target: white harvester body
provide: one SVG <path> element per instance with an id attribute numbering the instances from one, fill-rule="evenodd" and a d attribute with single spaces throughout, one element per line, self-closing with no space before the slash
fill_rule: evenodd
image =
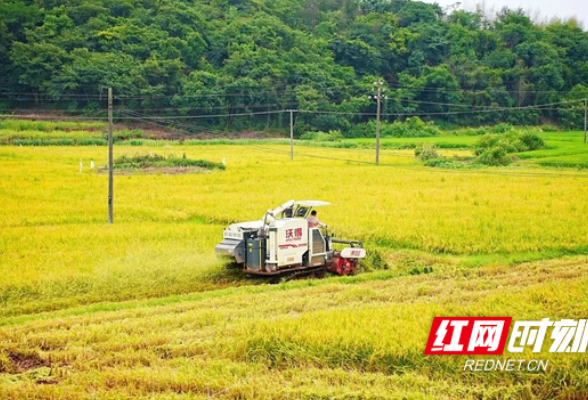
<path id="1" fill-rule="evenodd" d="M 365 258 L 365 252 L 360 242 L 335 239 L 317 227 L 310 227 L 307 218 L 314 207 L 327 206 L 327 202 L 313 200 L 297 201 L 291 200 L 273 210 L 269 210 L 261 220 L 235 223 L 224 229 L 223 240 L 216 248 L 217 255 L 231 259 L 237 266 L 241 265 L 249 275 L 284 276 L 290 273 L 317 272 L 330 270 L 341 275 L 353 274 L 358 259 Z M 340 252 L 334 250 L 333 243 L 342 243 L 352 245 Z M 334 261 L 338 266 L 333 266 Z"/>

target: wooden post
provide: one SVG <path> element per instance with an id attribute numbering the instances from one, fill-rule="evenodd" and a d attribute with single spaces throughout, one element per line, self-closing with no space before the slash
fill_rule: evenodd
<path id="1" fill-rule="evenodd" d="M 383 96 L 383 89 L 384 81 L 373 82 L 377 89 L 377 93 L 376 91 L 375 99 L 377 103 L 377 109 L 376 132 L 376 146 L 375 144 L 376 149 L 375 164 L 379 166 L 380 152 L 380 142 L 381 120 L 381 108 Z"/>
<path id="2" fill-rule="evenodd" d="M 108 223 L 111 224 L 113 223 L 113 103 L 112 88 L 109 88 L 108 91 L 108 168 L 109 172 L 108 193 Z"/>
<path id="3" fill-rule="evenodd" d="M 584 144 L 586 144 L 586 116 L 588 113 L 588 99 L 584 99 Z"/>
<path id="4" fill-rule="evenodd" d="M 294 159 L 294 129 L 293 114 L 293 110 L 289 110 L 290 116 L 290 156 L 292 162 Z"/>

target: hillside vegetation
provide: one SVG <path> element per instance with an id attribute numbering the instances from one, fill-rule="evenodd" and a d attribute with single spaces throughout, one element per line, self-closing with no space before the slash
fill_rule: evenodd
<path id="1" fill-rule="evenodd" d="M 366 122 L 369 117 L 352 113 L 374 113 L 376 104 L 368 99 L 375 80 L 383 80 L 388 89 L 383 111 L 391 121 L 415 113 L 445 123 L 464 125 L 506 122 L 517 124 L 535 124 L 547 119 L 577 130 L 581 128 L 583 105 L 575 100 L 588 97 L 588 35 L 573 21 L 536 25 L 520 10 L 503 9 L 492 21 L 482 14 L 457 11 L 447 14 L 438 6 L 415 1 L 361 0 L 213 0 L 192 2 L 180 0 L 42 0 L 4 0 L 0 5 L 0 108 L 9 111 L 27 109 L 95 112 L 105 106 L 106 87 L 114 88 L 117 110 L 133 109 L 135 114 L 121 112 L 121 116 L 162 114 L 181 115 L 219 115 L 280 110 L 294 108 L 307 111 L 297 116 L 296 132 L 340 130 L 347 132 L 354 124 Z M 200 119 L 185 129 L 287 130 L 288 118 L 280 113 L 238 117 Z M 548 107 L 519 109 L 555 103 Z M 320 114 L 316 111 L 340 114 Z"/>

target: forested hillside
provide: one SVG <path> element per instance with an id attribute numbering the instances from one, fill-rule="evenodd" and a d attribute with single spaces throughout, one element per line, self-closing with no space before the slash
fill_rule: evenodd
<path id="1" fill-rule="evenodd" d="M 214 117 L 198 122 L 204 126 L 228 129 L 287 129 L 287 115 L 267 113 L 275 110 L 296 109 L 308 111 L 297 116 L 297 130 L 349 130 L 353 123 L 366 122 L 377 106 L 369 97 L 375 80 L 383 80 L 387 88 L 383 111 L 390 120 L 416 115 L 442 123 L 469 125 L 503 122 L 533 124 L 549 121 L 578 129 L 584 117 L 573 109 L 583 109 L 582 102 L 567 102 L 588 97 L 588 34 L 573 22 L 536 26 L 522 11 L 504 10 L 491 21 L 480 14 L 456 11 L 447 16 L 439 6 L 415 1 L 359 0 L 3 0 L 0 5 L 0 112 L 34 108 L 44 110 L 56 108 L 91 113 L 103 107 L 107 87 L 113 87 L 118 106 L 146 114 L 189 115 L 222 115 L 259 112 L 264 114 L 231 119 Z"/>

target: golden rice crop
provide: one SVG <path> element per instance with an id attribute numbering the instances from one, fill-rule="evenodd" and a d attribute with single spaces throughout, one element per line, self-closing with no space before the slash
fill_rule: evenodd
<path id="1" fill-rule="evenodd" d="M 442 315 L 511 315 L 517 319 L 560 318 L 579 318 L 585 316 L 588 265 L 582 256 L 560 260 L 478 270 L 460 270 L 386 280 L 332 279 L 253 288 L 242 288 L 170 298 L 156 304 L 151 300 L 121 303 L 110 309 L 87 306 L 61 312 L 39 314 L 28 319 L 4 320 L 0 332 L 0 393 L 3 398 L 25 397 L 44 398 L 237 398 L 251 399 L 382 398 L 483 398 L 512 399 L 582 398 L 587 394 L 586 365 L 583 354 L 520 354 L 524 357 L 536 357 L 549 360 L 551 368 L 544 374 L 524 372 L 472 374 L 461 372 L 465 357 L 425 357 L 423 352 L 432 317 Z"/>
<path id="2" fill-rule="evenodd" d="M 167 146 L 161 147 L 115 147 L 115 154 L 154 153 L 227 162 L 227 171 L 181 175 L 147 175 L 117 176 L 115 183 L 115 225 L 106 225 L 107 176 L 89 169 L 89 160 L 94 159 L 97 165 L 106 165 L 106 148 L 100 147 L 0 148 L 0 269 L 0 297 L 4 315 L 63 307 L 81 302 L 135 298 L 203 290 L 235 283 L 234 279 L 214 257 L 214 245 L 221 240 L 223 227 L 230 222 L 262 218 L 264 211 L 290 199 L 320 199 L 334 204 L 319 210 L 319 216 L 339 237 L 362 240 L 368 248 L 381 250 L 394 268 L 395 254 L 408 249 L 453 257 L 519 255 L 540 258 L 563 253 L 584 253 L 588 242 L 588 228 L 583 217 L 588 212 L 586 173 L 576 172 L 559 173 L 513 169 L 449 172 L 414 167 L 411 151 L 383 153 L 381 166 L 353 163 L 345 160 L 372 161 L 372 151 L 313 148 L 298 149 L 293 163 L 288 159 L 288 146 Z M 86 163 L 83 172 L 79 173 L 80 158 Z"/>
<path id="3" fill-rule="evenodd" d="M 458 172 L 425 169 L 414 165 L 411 151 L 383 151 L 381 167 L 354 162 L 373 161 L 371 150 L 302 148 L 291 163 L 287 146 L 165 145 L 149 147 L 115 146 L 115 154 L 153 153 L 228 162 L 226 171 L 180 175 L 117 175 L 115 182 L 115 225 L 106 225 L 107 175 L 89 169 L 90 158 L 100 166 L 107 164 L 105 147 L 0 148 L 0 398 L 35 398 L 282 399 L 373 399 L 586 398 L 588 385 L 584 355 L 562 354 L 520 355 L 548 359 L 551 367 L 545 375 L 527 372 L 474 374 L 462 372 L 465 357 L 426 357 L 422 354 L 433 316 L 452 315 L 475 316 L 506 315 L 519 319 L 585 318 L 588 263 L 585 256 L 588 232 L 583 215 L 587 212 L 586 173 L 525 170 L 514 168 Z M 363 240 L 368 250 L 381 252 L 391 269 L 353 277 L 289 282 L 281 285 L 259 285 L 227 270 L 213 253 L 227 223 L 260 218 L 264 211 L 290 199 L 322 199 L 334 204 L 319 210 L 319 217 L 340 237 Z M 493 260 L 555 257 L 567 252 L 576 256 L 514 265 L 501 265 Z M 405 276 L 424 265 L 435 267 L 432 274 Z M 478 261 L 485 265 L 476 269 L 468 267 Z"/>

